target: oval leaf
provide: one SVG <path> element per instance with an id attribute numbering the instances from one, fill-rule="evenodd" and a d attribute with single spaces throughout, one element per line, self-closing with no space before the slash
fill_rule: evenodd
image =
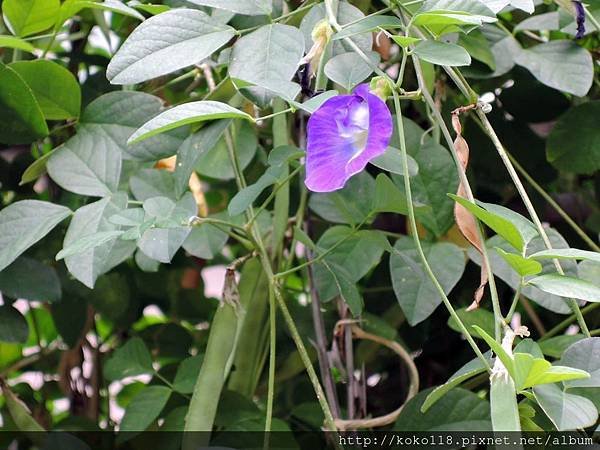
<path id="1" fill-rule="evenodd" d="M 170 73 L 183 68 L 200 62 L 229 41 L 234 35 L 234 30 L 230 27 L 217 22 L 201 11 L 182 8 L 178 8 L 155 16 L 145 21 L 135 29 L 112 59 L 107 70 L 107 78 L 114 84 L 135 84 Z"/>

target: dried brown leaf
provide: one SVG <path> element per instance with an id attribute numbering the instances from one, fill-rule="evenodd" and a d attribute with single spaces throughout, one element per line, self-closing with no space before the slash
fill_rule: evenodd
<path id="1" fill-rule="evenodd" d="M 478 226 L 474 217 L 468 210 L 458 203 L 455 203 L 454 212 L 456 222 L 459 229 L 465 238 L 483 255 L 483 247 L 478 230 Z M 459 116 L 460 112 L 464 111 L 464 108 L 460 108 L 452 112 L 452 125 L 456 134 L 454 144 L 460 163 L 466 172 L 469 160 L 470 150 L 467 142 L 462 135 L 462 128 Z M 480 284 L 474 294 L 474 300 L 467 310 L 470 311 L 478 308 L 488 282 L 488 271 L 484 259 L 483 262 L 480 275 Z M 466 197 L 466 189 L 461 181 L 456 195 L 462 197 Z"/>

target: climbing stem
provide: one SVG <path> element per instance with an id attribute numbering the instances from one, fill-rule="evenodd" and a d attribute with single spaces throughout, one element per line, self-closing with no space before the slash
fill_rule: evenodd
<path id="1" fill-rule="evenodd" d="M 412 193 L 408 168 L 408 161 L 400 101 L 398 93 L 394 89 L 393 96 L 396 115 L 397 131 L 400 144 L 401 155 L 403 162 L 403 176 L 408 208 L 410 229 L 419 257 L 428 276 L 434 285 L 451 316 L 455 320 L 467 341 L 475 353 L 481 360 L 487 369 L 491 370 L 489 364 L 470 334 L 447 297 L 442 287 L 430 266 L 425 255 L 420 242 L 412 198 Z"/>
<path id="2" fill-rule="evenodd" d="M 428 103 L 446 141 L 458 171 L 460 182 L 462 185 L 469 201 L 475 202 L 468 178 L 458 154 L 448 128 L 427 87 L 418 57 L 412 55 L 413 63 L 418 80 L 419 86 L 426 101 Z M 481 246 L 482 255 L 487 272 L 493 311 L 495 319 L 495 336 L 497 341 L 500 340 L 503 321 L 494 275 L 491 266 L 484 236 L 479 225 L 477 230 Z"/>

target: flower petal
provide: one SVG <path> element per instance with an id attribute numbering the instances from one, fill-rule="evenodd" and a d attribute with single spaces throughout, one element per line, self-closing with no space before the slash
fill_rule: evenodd
<path id="1" fill-rule="evenodd" d="M 375 95 L 368 92 L 368 84 L 362 84 L 355 89 L 354 93 L 360 96 L 368 102 L 369 114 L 368 138 L 364 150 L 349 162 L 346 168 L 347 173 L 351 176 L 363 170 L 370 160 L 385 153 L 391 139 L 393 131 L 392 116 L 385 102 Z"/>
<path id="2" fill-rule="evenodd" d="M 347 179 L 345 167 L 354 154 L 353 142 L 339 132 L 338 123 L 347 114 L 348 108 L 355 100 L 354 95 L 344 95 L 334 97 L 328 100 L 316 111 L 310 117 L 307 127 L 307 145 L 306 178 L 305 183 L 308 189 L 315 192 L 328 192 L 342 188 Z"/>

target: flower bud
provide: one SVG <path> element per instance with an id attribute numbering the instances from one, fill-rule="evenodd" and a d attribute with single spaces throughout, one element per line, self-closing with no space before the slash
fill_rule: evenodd
<path id="1" fill-rule="evenodd" d="M 318 67 L 319 62 L 333 34 L 333 30 L 326 19 L 323 19 L 316 24 L 311 34 L 313 42 L 313 45 L 305 56 L 301 61 L 301 64 L 308 64 L 311 72 L 310 75 L 313 76 L 315 72 L 315 68 Z"/>
<path id="2" fill-rule="evenodd" d="M 384 101 L 386 101 L 388 97 L 392 96 L 393 87 L 389 81 L 385 78 L 381 76 L 377 76 L 372 79 L 370 85 L 370 89 L 373 94 L 377 96 Z"/>

